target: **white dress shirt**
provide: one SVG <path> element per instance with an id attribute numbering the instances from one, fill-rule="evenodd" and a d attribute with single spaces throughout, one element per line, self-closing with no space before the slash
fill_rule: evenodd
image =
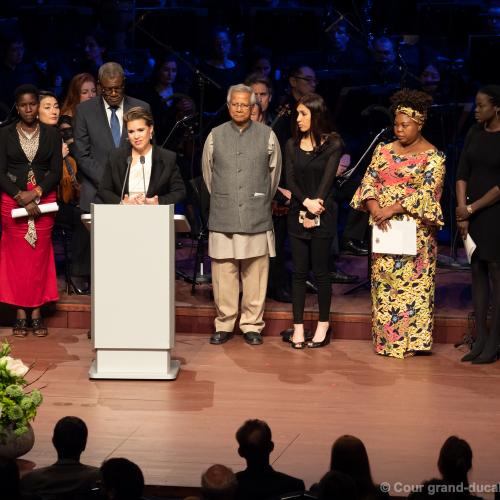
<path id="1" fill-rule="evenodd" d="M 117 116 L 120 128 L 120 136 L 121 138 L 123 127 L 124 103 L 123 98 L 121 102 L 118 106 L 116 110 L 116 114 Z M 103 98 L 103 101 L 105 108 L 109 125 L 111 129 L 111 115 L 112 115 L 110 106 Z"/>
<path id="2" fill-rule="evenodd" d="M 129 195 L 136 194 L 147 194 L 147 189 L 148 191 L 150 181 L 152 164 L 152 148 L 150 148 L 149 152 L 144 155 L 145 161 L 144 170 L 140 161 L 140 157 L 135 158 L 132 163 L 130 169 L 128 187 Z"/>

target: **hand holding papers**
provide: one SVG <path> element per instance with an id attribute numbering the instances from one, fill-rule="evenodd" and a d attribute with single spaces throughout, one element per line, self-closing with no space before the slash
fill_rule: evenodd
<path id="1" fill-rule="evenodd" d="M 464 248 L 466 253 L 468 263 L 470 264 L 471 262 L 472 255 L 476 249 L 476 245 L 472 238 L 471 237 L 468 233 L 465 239 L 463 239 Z"/>
<path id="2" fill-rule="evenodd" d="M 38 207 L 42 214 L 53 212 L 57 212 L 59 208 L 56 202 L 44 204 L 39 204 Z M 21 207 L 22 208 L 16 208 L 11 210 L 12 218 L 17 218 L 21 217 L 28 216 L 28 212 L 25 208 Z"/>
<path id="3" fill-rule="evenodd" d="M 372 233 L 372 252 L 377 253 L 401 255 L 416 255 L 417 251 L 416 244 L 416 221 L 412 219 L 407 219 L 403 220 L 391 220 L 390 225 L 386 231 L 382 231 L 378 226 L 374 225 Z"/>

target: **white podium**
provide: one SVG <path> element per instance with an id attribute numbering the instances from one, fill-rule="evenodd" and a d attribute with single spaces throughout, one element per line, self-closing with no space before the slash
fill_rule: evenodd
<path id="1" fill-rule="evenodd" d="M 174 205 L 141 206 L 92 204 L 91 209 L 91 237 L 92 259 L 91 275 L 92 337 L 96 355 L 89 372 L 91 379 L 175 379 L 180 367 L 179 361 L 171 360 L 170 351 L 174 345 L 175 331 L 175 254 Z"/>

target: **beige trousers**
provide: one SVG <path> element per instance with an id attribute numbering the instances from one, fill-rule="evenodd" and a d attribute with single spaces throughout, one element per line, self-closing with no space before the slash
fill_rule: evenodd
<path id="1" fill-rule="evenodd" d="M 233 332 L 238 312 L 240 281 L 241 276 L 242 290 L 241 313 L 239 326 L 242 333 L 255 332 L 261 333 L 265 325 L 263 320 L 269 268 L 269 255 L 243 259 L 211 259 L 212 284 L 217 315 L 214 323 L 216 331 Z"/>

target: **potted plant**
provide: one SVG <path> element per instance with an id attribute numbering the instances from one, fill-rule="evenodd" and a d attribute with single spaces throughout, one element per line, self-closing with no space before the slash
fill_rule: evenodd
<path id="1" fill-rule="evenodd" d="M 0 349 L 0 457 L 11 458 L 16 458 L 28 452 L 34 444 L 34 435 L 30 423 L 35 418 L 37 410 L 43 399 L 39 390 L 35 389 L 29 390 L 30 383 L 24 378 L 31 369 L 20 360 L 10 356 L 11 350 L 10 344 L 4 341 Z"/>

